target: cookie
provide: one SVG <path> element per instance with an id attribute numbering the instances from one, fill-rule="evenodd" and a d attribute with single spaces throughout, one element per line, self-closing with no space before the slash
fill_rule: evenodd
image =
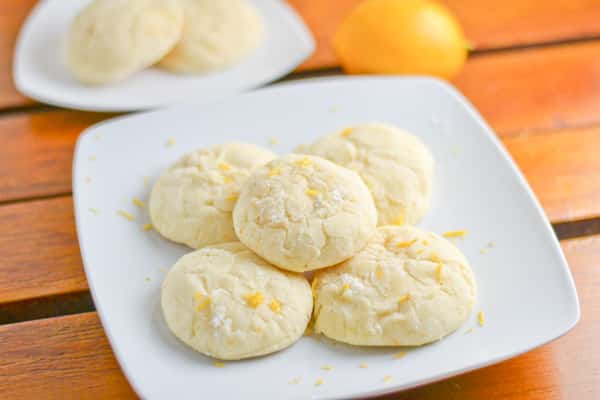
<path id="1" fill-rule="evenodd" d="M 136 72 L 156 63 L 172 49 L 179 39 L 182 33 L 184 18 L 183 11 L 176 0 L 94 0 L 75 17 L 67 36 L 67 64 L 74 77 L 85 84 L 98 85 L 107 84 L 121 80 Z"/>
<path id="2" fill-rule="evenodd" d="M 238 61 L 256 49 L 264 37 L 262 18 L 256 9 L 246 0 L 180 0 L 184 11 L 184 23 L 182 37 L 170 53 L 162 59 L 159 65 L 170 71 L 180 73 L 197 73 L 208 72 L 224 68 Z"/>
<path id="3" fill-rule="evenodd" d="M 279 270 L 253 253 L 239 242 L 232 242 L 197 250 L 182 257 L 170 270 L 162 286 L 161 302 L 164 318 L 170 330 L 183 342 L 195 350 L 211 357 L 226 360 L 235 360 L 268 354 L 288 347 L 302 336 L 310 319 L 312 310 L 312 293 L 306 278 L 302 275 Z"/>
<path id="4" fill-rule="evenodd" d="M 166 238 L 193 248 L 198 248 L 208 245 L 227 242 L 237 239 L 234 232 L 231 212 L 236 201 L 240 188 L 253 169 L 276 157 L 272 152 L 255 145 L 236 142 L 231 142 L 206 149 L 201 149 L 186 155 L 167 170 L 155 183 L 151 192 L 149 203 L 150 218 L 155 229 Z"/>
<path id="5" fill-rule="evenodd" d="M 379 123 L 369 123 L 353 126 L 326 136 L 310 145 L 299 148 L 298 152 L 319 156 L 357 172 L 368 186 L 373 196 L 378 212 L 378 225 L 401 224 L 414 224 L 420 221 L 429 208 L 434 168 L 434 163 L 432 154 L 418 137 L 390 125 Z"/>
<path id="6" fill-rule="evenodd" d="M 233 212 L 234 228 L 241 242 L 276 266 L 293 271 L 307 271 L 334 265 L 352 256 L 363 247 L 375 232 L 377 216 L 374 204 L 368 189 L 356 173 L 318 157 L 291 154 L 274 160 L 256 170 L 242 187 L 239 199 Z"/>
<path id="7" fill-rule="evenodd" d="M 464 255 L 451 243 L 438 235 L 413 227 L 386 226 L 378 228 L 376 235 L 364 249 L 347 261 L 337 266 L 316 273 L 313 282 L 315 301 L 314 330 L 332 339 L 354 345 L 379 346 L 393 346 L 420 345 L 438 340 L 459 328 L 471 313 L 476 294 L 476 284 L 470 267 Z"/>

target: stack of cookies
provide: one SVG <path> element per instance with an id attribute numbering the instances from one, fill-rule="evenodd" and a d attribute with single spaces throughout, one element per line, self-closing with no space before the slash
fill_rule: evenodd
<path id="1" fill-rule="evenodd" d="M 440 339 L 457 329 L 469 316 L 475 300 L 475 280 L 466 258 L 452 243 L 437 235 L 414 227 L 429 209 L 434 165 L 432 154 L 416 136 L 386 124 L 370 123 L 351 127 L 324 137 L 311 145 L 299 147 L 297 153 L 280 157 L 255 145 L 234 142 L 196 151 L 185 156 L 162 175 L 153 187 L 149 207 L 153 225 L 166 238 L 197 249 L 181 258 L 168 273 L 162 288 L 161 303 L 167 325 L 178 338 L 197 351 L 219 359 L 232 360 L 264 355 L 285 348 L 299 339 L 308 327 L 334 340 L 359 346 L 405 346 L 420 345 Z"/>

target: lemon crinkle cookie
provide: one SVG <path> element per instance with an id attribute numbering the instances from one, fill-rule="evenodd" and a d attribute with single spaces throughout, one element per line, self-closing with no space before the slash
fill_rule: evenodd
<path id="1" fill-rule="evenodd" d="M 208 72 L 224 68 L 238 61 L 256 49 L 263 39 L 264 33 L 262 18 L 253 5 L 246 0 L 180 0 L 184 11 L 184 20 L 182 36 L 180 40 L 169 54 L 160 62 L 160 66 L 171 71 L 181 73 L 195 73 Z"/>
<path id="2" fill-rule="evenodd" d="M 315 301 L 314 330 L 333 339 L 353 345 L 390 346 L 421 345 L 440 339 L 459 328 L 470 314 L 475 300 L 476 284 L 468 262 L 460 251 L 451 243 L 438 235 L 413 227 L 386 226 L 378 228 L 376 235 L 362 251 L 344 263 L 316 273 L 313 282 Z"/>
<path id="3" fill-rule="evenodd" d="M 225 360 L 235 360 L 268 354 L 289 346 L 302 336 L 310 319 L 312 310 L 312 292 L 306 278 L 300 274 L 279 270 L 253 253 L 238 241 L 199 249 L 182 257 L 170 270 L 162 286 L 161 301 L 164 318 L 170 330 L 183 342 L 195 350 L 212 357 Z"/>
<path id="4" fill-rule="evenodd" d="M 364 246 L 374 233 L 377 219 L 375 207 L 368 189 L 356 173 L 319 157 L 291 154 L 274 160 L 256 170 L 244 184 L 233 213 L 235 231 L 242 242 L 251 249 L 278 267 L 294 271 L 307 271 L 334 265 L 352 256 Z"/>
<path id="5" fill-rule="evenodd" d="M 154 185 L 150 196 L 149 207 L 152 223 L 156 230 L 167 238 L 195 249 L 207 245 L 237 240 L 234 232 L 231 212 L 237 200 L 240 188 L 253 169 L 276 157 L 272 152 L 255 145 L 238 142 L 230 142 L 209 148 L 197 150 L 186 155 L 164 172 Z"/>
<path id="6" fill-rule="evenodd" d="M 75 18 L 67 35 L 67 65 L 75 77 L 83 83 L 95 85 L 108 84 L 122 79 L 157 62 L 171 50 L 181 36 L 184 18 L 182 9 L 177 0 L 95 0 L 83 9 Z"/>
<path id="7" fill-rule="evenodd" d="M 418 137 L 388 124 L 376 123 L 367 123 L 349 127 L 328 135 L 307 146 L 299 146 L 298 152 L 320 156 L 344 167 L 350 168 L 359 174 L 371 191 L 378 211 L 378 225 L 389 225 L 415 224 L 421 219 L 429 208 L 434 166 L 432 154 Z"/>

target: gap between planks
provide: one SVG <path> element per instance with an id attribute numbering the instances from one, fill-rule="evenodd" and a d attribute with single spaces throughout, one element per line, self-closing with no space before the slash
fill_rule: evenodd
<path id="1" fill-rule="evenodd" d="M 34 320 L 91 312 L 96 310 L 89 291 L 83 291 L 81 292 L 71 293 L 47 296 L 39 298 L 21 300 L 16 302 L 0 304 L 0 325 L 4 325 Z M 571 239 L 582 239 L 600 234 L 600 217 L 591 219 L 558 223 L 552 225 L 557 236 L 561 241 Z"/>

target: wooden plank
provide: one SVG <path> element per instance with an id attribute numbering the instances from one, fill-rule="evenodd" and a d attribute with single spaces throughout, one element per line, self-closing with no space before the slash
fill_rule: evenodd
<path id="1" fill-rule="evenodd" d="M 36 2 L 36 0 L 2 0 L 0 3 L 0 108 L 15 107 L 34 103 L 33 102 L 17 92 L 14 86 L 12 75 L 13 52 L 18 32 L 30 9 Z"/>
<path id="2" fill-rule="evenodd" d="M 576 1 L 560 0 L 550 0 L 542 3 L 534 0 L 521 1 L 517 0 L 506 1 L 456 0 L 441 0 L 456 14 L 468 38 L 477 49 L 485 49 L 498 48 L 564 40 L 583 37 L 592 37 L 600 35 L 600 26 L 597 22 L 600 17 L 600 0 L 580 0 Z M 360 0 L 317 1 L 311 0 L 289 0 L 290 4 L 300 13 L 312 31 L 317 43 L 316 52 L 299 68 L 303 70 L 338 66 L 331 44 L 331 39 L 337 27 L 344 17 Z"/>
<path id="3" fill-rule="evenodd" d="M 582 319 L 572 332 L 550 344 L 506 362 L 445 381 L 388 397 L 396 399 L 480 399 L 484 398 L 539 399 L 591 399 L 600 397 L 600 352 L 596 339 L 600 331 L 600 270 L 596 267 L 600 254 L 600 235 L 584 239 L 573 239 L 562 243 L 576 280 L 582 307 Z M 134 396 L 118 368 L 95 313 L 77 315 L 24 323 L 0 326 L 0 393 L 7 398 L 47 398 L 50 393 L 52 398 L 79 397 L 108 398 L 133 398 Z"/>
<path id="4" fill-rule="evenodd" d="M 27 114 L 0 118 L 0 159 L 2 163 L 0 170 L 0 202 L 8 201 L 38 196 L 44 196 L 67 193 L 71 191 L 71 167 L 74 145 L 79 133 L 86 127 L 107 117 L 107 114 L 72 112 L 48 112 L 46 113 Z"/>
<path id="5" fill-rule="evenodd" d="M 513 135 L 524 131 L 534 131 L 586 125 L 600 122 L 600 70 L 595 66 L 600 65 L 600 40 L 588 43 L 492 54 L 472 58 L 456 82 L 460 90 L 469 98 L 501 136 Z M 69 112 L 14 116 L 0 119 L 0 139 L 5 145 L 0 148 L 0 157 L 7 167 L 0 170 L 0 202 L 10 200 L 68 192 L 70 185 L 70 174 L 72 150 L 78 132 L 88 125 L 107 116 L 100 114 Z"/>
<path id="6" fill-rule="evenodd" d="M 82 291 L 87 289 L 80 258 L 70 197 L 59 198 L 10 204 L 0 207 L 0 225 L 6 233 L 0 236 L 0 253 L 4 256 L 0 265 L 0 304 L 45 296 L 51 296 Z M 502 139 L 530 183 L 551 221 L 556 222 L 600 216 L 600 158 L 596 155 L 600 145 L 600 126 L 592 128 L 573 130 L 561 130 L 530 135 L 512 136 Z"/>
<path id="7" fill-rule="evenodd" d="M 504 144 L 526 177 L 533 190 L 543 206 L 550 220 L 556 222 L 594 217 L 600 216 L 600 158 L 598 154 L 600 147 L 600 125 L 592 128 L 572 129 L 559 130 L 528 135 L 509 136 L 503 139 Z"/>
<path id="8" fill-rule="evenodd" d="M 122 374 L 110 348 L 96 314 L 88 313 L 78 315 L 0 326 L 0 393 L 4 399 L 88 399 L 93 398 L 116 399 L 135 398 L 135 395 Z"/>
<path id="9" fill-rule="evenodd" d="M 443 0 L 455 12 L 471 42 L 479 49 L 485 49 L 596 36 L 600 35 L 600 25 L 596 22 L 600 16 L 600 0 L 549 0 L 542 3 L 533 0 L 521 1 L 514 0 L 502 2 L 470 0 Z M 314 1 L 310 0 L 289 0 L 290 4 L 300 13 L 312 31 L 317 43 L 316 52 L 298 69 L 303 70 L 319 69 L 336 66 L 337 62 L 330 44 L 331 38 L 340 21 L 361 0 Z M 0 108 L 21 106 L 32 102 L 17 93 L 12 82 L 12 58 L 15 39 L 23 20 L 36 0 L 3 0 L 0 4 Z"/>
<path id="10" fill-rule="evenodd" d="M 74 223 L 72 200 L 69 196 L 61 198 L 13 204 L 0 207 L 0 225 L 3 233 L 0 237 L 0 252 L 3 256 L 0 265 L 0 303 L 16 302 L 21 300 L 87 290 L 87 284 L 83 271 Z"/>
<path id="11" fill-rule="evenodd" d="M 471 58 L 455 81 L 456 85 L 477 108 L 493 127 L 504 135 L 524 130 L 535 130 L 578 126 L 600 121 L 600 59 L 600 40 L 584 43 L 489 54 Z"/>

